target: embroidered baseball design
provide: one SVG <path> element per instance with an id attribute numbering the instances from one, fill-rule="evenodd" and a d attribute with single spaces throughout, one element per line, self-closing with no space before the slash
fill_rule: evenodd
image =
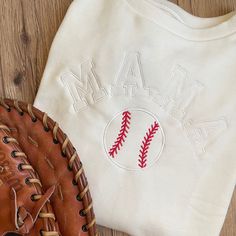
<path id="1" fill-rule="evenodd" d="M 112 146 L 109 151 L 109 155 L 114 158 L 117 153 L 123 145 L 123 143 L 124 143 L 128 133 L 130 122 L 131 117 L 131 113 L 128 111 L 124 111 L 122 114 L 122 122 L 121 126 L 120 131 L 117 138 L 115 142 Z"/>
<path id="2" fill-rule="evenodd" d="M 148 129 L 148 132 L 146 132 L 146 135 L 145 135 L 141 145 L 139 157 L 138 162 L 138 166 L 141 168 L 145 168 L 147 165 L 147 161 L 148 151 L 150 147 L 152 141 L 159 127 L 158 123 L 155 120 L 154 124 L 151 125 L 151 128 Z"/>
<path id="3" fill-rule="evenodd" d="M 114 115 L 114 116 L 107 125 L 104 132 L 104 148 L 107 154 L 108 159 L 120 167 L 127 170 L 144 170 L 148 167 L 152 166 L 159 158 L 162 152 L 164 146 L 165 140 L 164 133 L 159 121 L 156 116 L 152 113 L 146 110 L 138 108 L 128 108 Z"/>

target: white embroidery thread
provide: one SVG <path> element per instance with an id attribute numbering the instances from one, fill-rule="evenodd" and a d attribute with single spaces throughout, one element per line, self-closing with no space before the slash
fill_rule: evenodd
<path id="1" fill-rule="evenodd" d="M 154 97 L 154 101 L 160 105 L 163 109 L 173 117 L 179 121 L 183 121 L 188 109 L 193 100 L 199 93 L 203 88 L 203 85 L 198 81 L 192 81 L 188 78 L 186 70 L 181 67 L 182 66 L 176 65 L 172 71 L 172 74 L 170 79 L 167 83 L 162 93 L 156 93 L 158 94 Z"/>
<path id="2" fill-rule="evenodd" d="M 200 155 L 204 154 L 206 151 L 206 147 L 212 143 L 216 140 L 216 138 L 222 134 L 227 128 L 228 127 L 227 122 L 225 118 L 222 118 L 222 119 L 210 121 L 203 121 L 199 122 L 191 120 L 187 121 L 184 125 L 184 129 L 186 130 L 187 135 L 189 138 L 194 147 L 197 154 Z"/>
<path id="3" fill-rule="evenodd" d="M 118 166 L 124 169 L 132 171 L 137 170 L 144 170 L 152 166 L 160 157 L 164 147 L 165 143 L 165 135 L 159 120 L 154 114 L 144 109 L 138 108 L 127 108 L 120 112 L 113 117 L 105 128 L 104 133 L 103 139 L 104 149 L 109 160 Z"/>
<path id="4" fill-rule="evenodd" d="M 82 110 L 88 106 L 89 104 L 93 104 L 99 101 L 104 98 L 107 94 L 105 89 L 100 85 L 99 81 L 95 72 L 93 63 L 89 61 L 86 61 L 80 65 L 80 75 L 78 76 L 74 74 L 74 73 L 70 71 L 65 73 L 61 75 L 61 80 L 64 85 L 65 85 L 73 99 L 73 106 L 75 111 L 78 112 Z"/>
<path id="5" fill-rule="evenodd" d="M 149 99 L 160 106 L 164 111 L 182 124 L 183 127 L 197 154 L 200 155 L 204 153 L 208 145 L 214 141 L 219 135 L 227 129 L 227 123 L 225 119 L 209 121 L 194 122 L 191 120 L 186 121 L 186 116 L 191 105 L 199 93 L 203 90 L 204 86 L 198 81 L 190 79 L 186 70 L 179 65 L 175 65 L 172 70 L 170 78 L 165 85 L 164 89 L 158 88 L 158 91 L 148 87 L 146 85 L 143 73 L 140 55 L 138 52 L 129 52 L 125 54 L 119 73 L 117 77 L 114 81 L 109 92 L 110 98 L 120 99 L 118 97 L 127 97 L 131 99 L 135 97 L 145 97 Z M 91 105 L 107 97 L 107 93 L 104 87 L 101 86 L 99 79 L 95 72 L 94 65 L 91 61 L 86 61 L 80 65 L 80 71 L 79 76 L 71 71 L 62 74 L 60 80 L 64 84 L 68 90 L 73 100 L 73 108 L 77 113 Z"/>
<path id="6" fill-rule="evenodd" d="M 140 56 L 138 52 L 130 52 L 125 55 L 124 60 L 122 64 L 121 69 L 114 83 L 111 88 L 111 96 L 126 96 L 130 97 L 139 96 L 149 96 L 150 94 L 149 87 L 148 89 L 145 85 L 145 81 L 143 75 L 141 63 Z"/>

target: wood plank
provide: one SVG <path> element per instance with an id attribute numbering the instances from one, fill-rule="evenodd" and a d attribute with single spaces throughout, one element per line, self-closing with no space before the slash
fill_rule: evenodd
<path id="1" fill-rule="evenodd" d="M 70 3 L 73 0 L 52 0 L 48 1 L 42 0 L 0 0 L 0 90 L 1 97 L 9 97 L 29 102 L 33 102 L 35 96 L 39 85 L 46 62 L 49 50 L 53 39 Z M 171 0 L 191 13 L 198 16 L 204 17 L 208 17 L 221 15 L 236 9 L 236 0 Z M 231 236 L 236 235 L 236 191 L 232 200 L 224 226 L 222 230 L 221 236 Z M 125 234 L 101 227 L 99 226 L 100 236 L 125 236 Z"/>
<path id="2" fill-rule="evenodd" d="M 5 97 L 15 98 L 21 100 L 32 102 L 36 94 L 46 62 L 50 45 L 70 3 L 71 3 L 71 0 L 52 0 L 48 1 L 40 0 L 0 0 L 0 28 L 1 32 L 0 37 L 0 80 L 1 82 L 0 93 Z"/>

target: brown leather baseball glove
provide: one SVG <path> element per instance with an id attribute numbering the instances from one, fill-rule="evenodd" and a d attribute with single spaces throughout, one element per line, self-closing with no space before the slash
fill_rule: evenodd
<path id="1" fill-rule="evenodd" d="M 57 124 L 44 113 L 28 104 L 7 99 L 1 99 L 0 102 L 0 236 L 10 235 L 59 236 L 96 235 L 95 218 L 92 206 L 92 201 L 87 182 L 82 165 L 76 151 L 66 135 L 62 131 Z"/>

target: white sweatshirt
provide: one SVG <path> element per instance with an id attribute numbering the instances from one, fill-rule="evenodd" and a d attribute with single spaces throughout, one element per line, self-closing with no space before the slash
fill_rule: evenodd
<path id="1" fill-rule="evenodd" d="M 157 0 L 74 0 L 53 42 L 45 72 L 35 102 L 35 106 L 45 111 L 56 120 L 69 136 L 77 149 L 85 168 L 93 198 L 94 206 L 98 224 L 120 230 L 136 236 L 214 236 L 219 235 L 235 185 L 236 175 L 236 20 L 235 12 L 218 18 L 204 19 L 194 17 L 170 2 Z"/>

